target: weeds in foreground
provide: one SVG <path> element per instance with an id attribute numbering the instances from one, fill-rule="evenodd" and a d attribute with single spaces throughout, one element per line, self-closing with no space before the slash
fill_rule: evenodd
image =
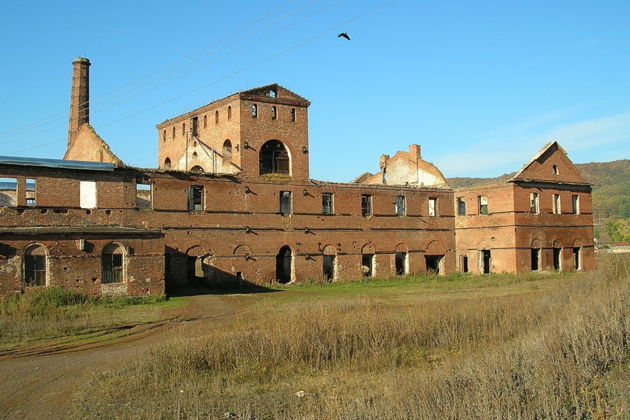
<path id="1" fill-rule="evenodd" d="M 377 418 L 605 418 L 619 412 L 620 407 L 611 407 L 599 379 L 614 365 L 627 360 L 630 325 L 627 302 L 630 295 L 629 260 L 616 259 L 605 262 L 602 271 L 567 277 L 548 289 L 516 295 L 385 306 L 370 298 L 353 299 L 336 297 L 313 303 L 296 300 L 279 312 L 270 310 L 256 316 L 219 324 L 202 339 L 186 340 L 156 348 L 144 358 L 119 371 L 99 375 L 80 393 L 75 404 L 78 416 L 92 418 L 219 418 L 227 414 L 240 418 L 317 419 L 335 418 L 354 419 Z"/>

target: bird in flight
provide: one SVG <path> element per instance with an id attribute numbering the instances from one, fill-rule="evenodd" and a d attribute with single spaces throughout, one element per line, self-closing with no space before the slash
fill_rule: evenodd
<path id="1" fill-rule="evenodd" d="M 347 33 L 343 32 L 343 33 L 338 34 L 338 37 L 342 37 L 348 40 L 350 40 L 350 38 Z"/>

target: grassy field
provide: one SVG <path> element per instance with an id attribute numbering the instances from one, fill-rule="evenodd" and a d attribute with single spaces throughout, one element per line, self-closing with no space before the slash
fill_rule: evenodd
<path id="1" fill-rule="evenodd" d="M 285 286 L 275 293 L 251 295 L 248 310 L 241 315 L 209 326 L 207 335 L 194 339 L 182 339 L 154 349 L 143 359 L 131 363 L 123 369 L 96 375 L 75 399 L 75 416 L 85 418 L 148 418 L 333 419 L 540 418 L 621 418 L 627 399 L 629 316 L 630 262 L 627 258 L 601 261 L 599 270 L 594 273 L 424 277 L 323 285 Z"/>
<path id="2" fill-rule="evenodd" d="M 107 340 L 129 333 L 131 329 L 168 318 L 167 312 L 184 304 L 183 298 L 166 299 L 158 296 L 140 298 L 126 297 L 111 297 L 95 298 L 57 288 L 45 288 L 40 291 L 36 291 L 0 299 L 0 354 L 26 348 L 63 346 Z"/>

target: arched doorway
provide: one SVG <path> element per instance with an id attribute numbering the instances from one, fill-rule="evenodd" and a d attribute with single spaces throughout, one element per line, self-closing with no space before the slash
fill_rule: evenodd
<path id="1" fill-rule="evenodd" d="M 283 143 L 277 140 L 269 140 L 260 148 L 260 157 L 259 161 L 260 167 L 260 175 L 273 173 L 286 174 L 290 174 L 290 161 L 289 154 Z"/>
<path id="2" fill-rule="evenodd" d="M 292 278 L 292 253 L 291 248 L 287 246 L 283 246 L 276 257 L 276 278 L 277 282 L 285 284 L 290 282 Z"/>
<path id="3" fill-rule="evenodd" d="M 324 281 L 331 282 L 335 280 L 337 276 L 337 272 L 336 249 L 331 245 L 327 245 L 322 252 L 323 265 L 322 265 Z"/>

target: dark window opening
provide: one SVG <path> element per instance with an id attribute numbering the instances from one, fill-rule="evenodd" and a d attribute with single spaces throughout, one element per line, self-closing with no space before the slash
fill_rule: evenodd
<path id="1" fill-rule="evenodd" d="M 295 122 L 296 120 L 296 111 L 293 107 L 290 112 L 291 116 L 291 122 Z"/>
<path id="2" fill-rule="evenodd" d="M 204 186 L 189 186 L 189 200 L 188 211 L 200 211 L 204 209 L 203 203 L 204 195 Z"/>
<path id="3" fill-rule="evenodd" d="M 281 191 L 280 194 L 280 214 L 285 215 L 289 215 L 291 212 L 291 200 L 291 192 L 289 191 Z"/>
<path id="4" fill-rule="evenodd" d="M 405 214 L 405 196 L 396 196 L 395 199 L 394 203 L 395 207 L 395 212 L 397 216 L 404 216 Z"/>
<path id="5" fill-rule="evenodd" d="M 223 144 L 222 153 L 223 163 L 227 163 L 231 162 L 232 158 L 232 145 L 230 140 L 226 139 Z"/>
<path id="6" fill-rule="evenodd" d="M 552 167 L 552 171 L 554 175 L 559 175 L 559 169 L 557 165 L 553 165 Z"/>
<path id="7" fill-rule="evenodd" d="M 219 111 L 217 111 L 219 110 L 215 111 L 215 125 L 219 123 Z"/>
<path id="8" fill-rule="evenodd" d="M 152 193 L 151 184 L 147 183 L 140 182 L 136 182 L 136 207 L 140 209 L 150 209 L 152 202 Z"/>
<path id="9" fill-rule="evenodd" d="M 198 117 L 193 117 L 191 120 L 191 135 L 194 136 L 198 136 Z"/>
<path id="10" fill-rule="evenodd" d="M 489 274 L 491 271 L 491 251 L 489 250 L 482 250 L 481 253 L 482 262 L 481 270 L 483 274 Z"/>
<path id="11" fill-rule="evenodd" d="M 457 214 L 463 216 L 467 215 L 466 214 L 466 203 L 462 198 L 458 198 L 457 201 Z"/>
<path id="12" fill-rule="evenodd" d="M 537 271 L 540 269 L 541 263 L 540 265 L 540 260 L 541 250 L 536 248 L 532 248 L 531 251 L 531 270 L 533 271 Z"/>
<path id="13" fill-rule="evenodd" d="M 206 128 L 207 128 L 207 115 L 204 115 L 203 122 L 203 127 Z"/>
<path id="14" fill-rule="evenodd" d="M 488 215 L 488 200 L 486 196 L 478 196 L 478 214 L 481 215 Z"/>
<path id="15" fill-rule="evenodd" d="M 24 282 L 27 287 L 40 286 L 46 286 L 46 269 L 47 259 L 45 249 L 40 245 L 31 245 L 26 249 L 24 257 Z"/>
<path id="16" fill-rule="evenodd" d="M 167 133 L 166 129 L 165 128 L 163 131 L 163 137 L 162 135 L 163 141 L 164 142 L 166 141 Z"/>
<path id="17" fill-rule="evenodd" d="M 172 129 L 172 138 L 175 138 L 176 136 L 176 129 L 174 126 Z"/>
<path id="18" fill-rule="evenodd" d="M 290 167 L 289 156 L 287 150 L 282 142 L 275 140 L 270 140 L 263 145 L 260 152 L 260 175 L 273 173 L 288 174 L 290 173 Z"/>
<path id="19" fill-rule="evenodd" d="M 372 215 L 372 196 L 370 195 L 361 195 L 361 214 L 363 217 L 367 217 Z"/>
<path id="20" fill-rule="evenodd" d="M 171 162 L 170 158 L 167 157 L 164 162 L 164 168 L 166 169 L 170 169 L 171 167 Z"/>
<path id="21" fill-rule="evenodd" d="M 182 123 L 182 135 L 186 134 L 185 133 L 186 124 L 184 123 Z"/>
<path id="22" fill-rule="evenodd" d="M 430 274 L 441 274 L 441 263 L 443 256 L 444 255 L 425 255 L 425 260 L 427 272 Z"/>
<path id="23" fill-rule="evenodd" d="M 204 173 L 204 171 L 202 167 L 198 165 L 194 165 L 190 170 L 191 172 L 198 173 Z M 197 155 L 193 156 L 196 157 L 196 156 Z"/>
<path id="24" fill-rule="evenodd" d="M 468 257 L 466 256 L 461 256 L 460 259 L 460 266 L 461 270 L 463 273 L 467 273 L 469 272 L 468 261 Z"/>
<path id="25" fill-rule="evenodd" d="M 335 263 L 336 255 L 323 255 L 323 273 L 325 281 L 330 282 L 335 279 Z"/>
<path id="26" fill-rule="evenodd" d="M 122 246 L 111 244 L 104 248 L 102 258 L 102 283 L 116 283 L 124 281 L 124 270 L 123 263 L 124 265 L 123 251 Z"/>
<path id="27" fill-rule="evenodd" d="M 291 282 L 292 260 L 292 253 L 291 249 L 287 246 L 283 246 L 276 257 L 276 278 L 277 282 L 285 284 Z"/>
<path id="28" fill-rule="evenodd" d="M 363 277 L 373 277 L 374 273 L 373 266 L 374 258 L 374 254 L 362 254 L 362 273 Z"/>
<path id="29" fill-rule="evenodd" d="M 322 214 L 327 215 L 331 215 L 334 213 L 333 204 L 333 194 L 331 193 L 322 193 Z"/>
<path id="30" fill-rule="evenodd" d="M 574 247 L 573 250 L 573 260 L 574 270 L 581 270 L 581 258 L 580 247 Z"/>
<path id="31" fill-rule="evenodd" d="M 231 106 L 228 106 L 227 111 L 227 116 L 228 120 L 231 120 L 232 114 L 232 110 Z"/>
<path id="32" fill-rule="evenodd" d="M 396 275 L 399 276 L 407 274 L 407 253 L 405 252 L 396 252 L 395 257 L 395 267 Z"/>
<path id="33" fill-rule="evenodd" d="M 557 271 L 561 271 L 561 252 L 562 248 L 553 248 L 553 269 Z"/>

